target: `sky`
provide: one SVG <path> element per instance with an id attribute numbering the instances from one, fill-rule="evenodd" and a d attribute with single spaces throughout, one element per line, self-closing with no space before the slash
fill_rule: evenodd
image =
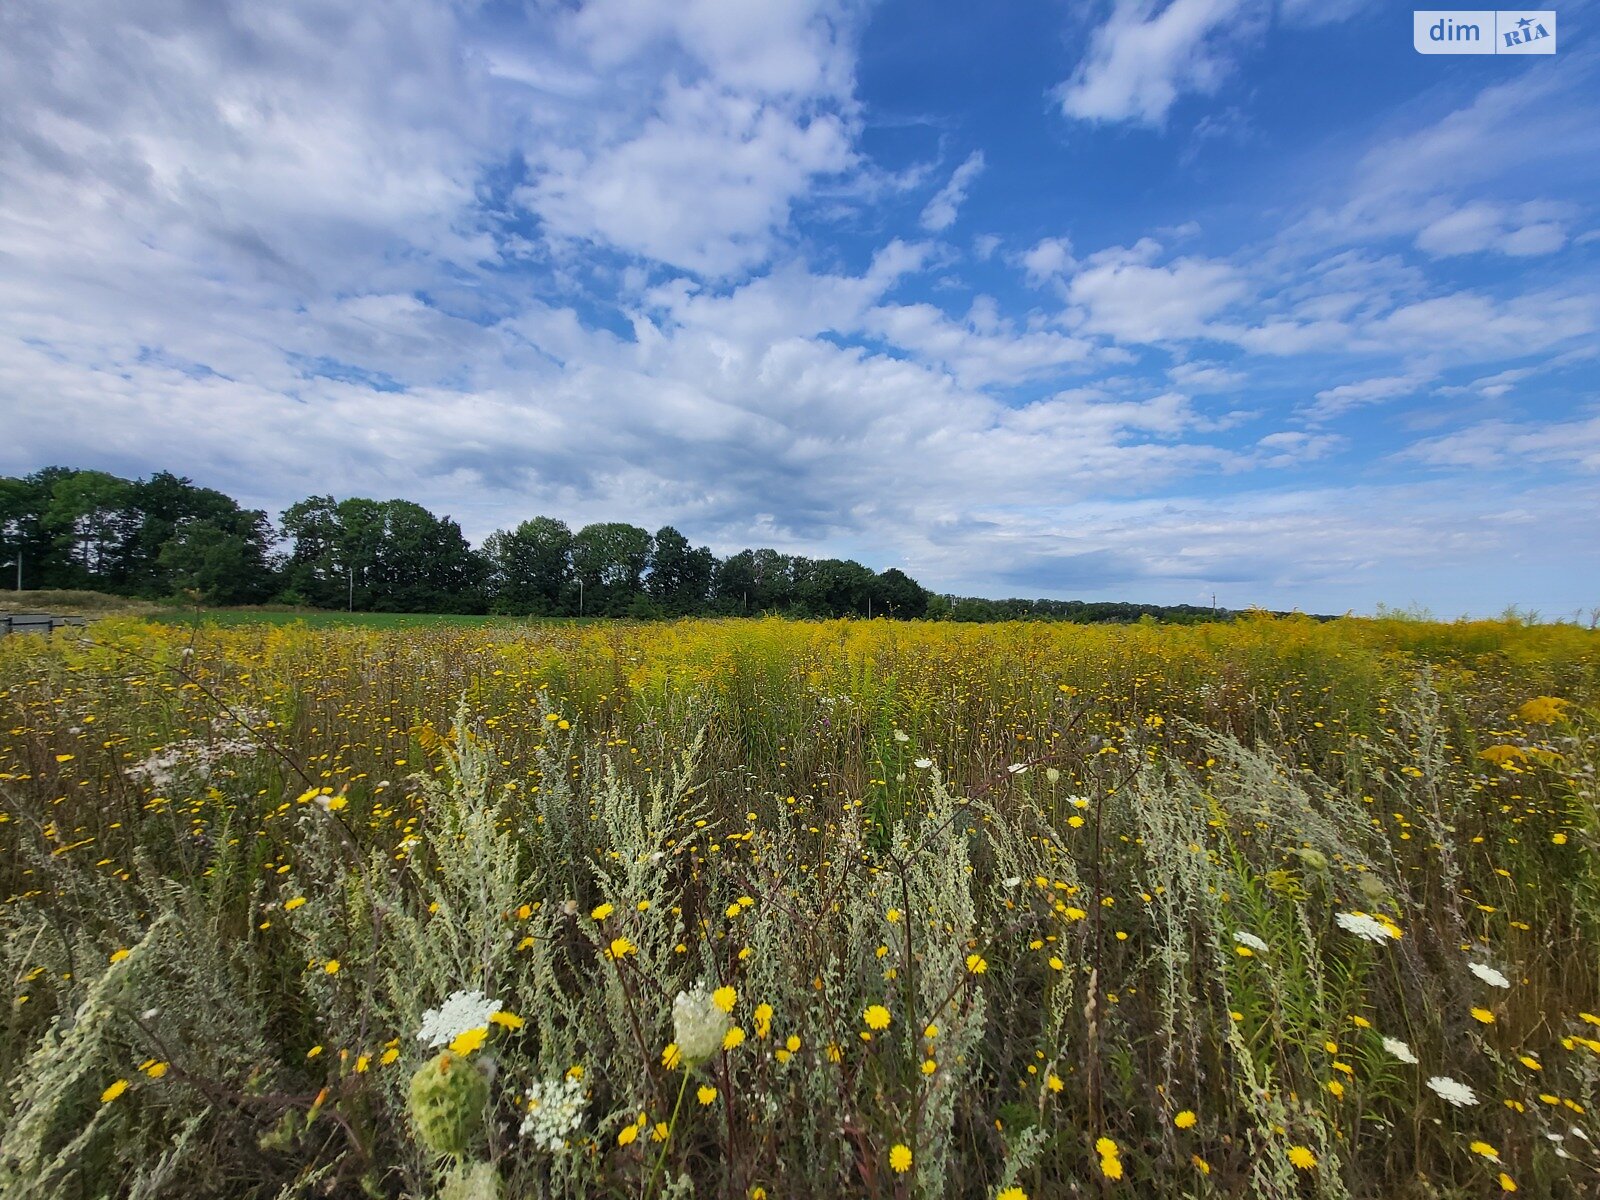
<path id="1" fill-rule="evenodd" d="M 411 499 L 458 520 L 473 540 L 534 515 L 675 527 L 723 554 L 751 545 L 901 568 L 937 592 L 1371 612 L 1378 606 L 1491 616 L 1514 604 L 1555 618 L 1600 604 L 1600 4 L 1561 5 L 1555 56 L 1420 56 L 1412 46 L 1412 10 L 1381 0 L 967 0 L 613 0 L 507 3 L 431 0 L 9 0 L 0 7 L 0 474 L 62 464 L 137 476 L 168 469 L 273 513 L 307 494 Z"/>

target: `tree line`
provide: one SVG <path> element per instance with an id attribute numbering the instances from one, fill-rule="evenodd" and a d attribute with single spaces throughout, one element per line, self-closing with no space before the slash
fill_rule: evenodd
<path id="1" fill-rule="evenodd" d="M 20 569 L 24 588 L 89 590 L 153 599 L 181 597 L 209 605 L 275 604 L 379 612 L 655 617 L 780 614 L 802 617 L 870 616 L 985 621 L 1023 619 L 1103 621 L 1224 619 L 1232 614 L 1203 608 L 1044 600 L 990 600 L 933 594 L 896 567 L 879 572 L 852 560 L 786 555 L 770 548 L 745 549 L 721 559 L 668 525 L 654 532 L 622 522 L 593 523 L 574 531 L 563 521 L 542 515 L 490 535 L 475 549 L 454 520 L 409 501 L 310 496 L 286 508 L 277 519 L 168 471 L 131 481 L 102 471 L 50 467 L 20 478 L 0 477 L 0 523 L 6 570 Z"/>
<path id="2" fill-rule="evenodd" d="M 648 617 L 776 612 L 799 616 L 925 617 L 931 596 L 899 568 L 877 572 L 855 561 L 781 554 L 773 549 L 745 549 L 722 560 L 669 525 L 654 532 L 622 522 L 600 522 L 573 531 L 562 521 L 542 515 L 492 534 L 474 549 L 454 520 L 409 501 L 311 496 L 286 508 L 277 519 L 166 470 L 134 481 L 100 471 L 50 467 L 20 478 L 0 477 L 0 522 L 7 568 L 15 571 L 19 554 L 25 588 L 90 590 L 154 599 L 183 596 L 211 605 L 284 604 L 356 611 Z"/>

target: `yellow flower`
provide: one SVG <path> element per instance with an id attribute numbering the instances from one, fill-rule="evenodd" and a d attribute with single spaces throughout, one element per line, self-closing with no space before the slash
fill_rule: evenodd
<path id="1" fill-rule="evenodd" d="M 357 1057 L 356 1063 L 354 1068 L 356 1073 L 364 1073 L 370 1068 L 370 1055 L 362 1054 Z"/>
<path id="2" fill-rule="evenodd" d="M 736 990 L 731 986 L 726 985 L 716 989 L 712 994 L 713 1003 L 724 1013 L 731 1013 L 735 1005 L 737 997 Z"/>
<path id="3" fill-rule="evenodd" d="M 974 953 L 966 957 L 966 967 L 969 972 L 976 975 L 985 973 L 988 968 L 987 962 L 981 955 Z"/>
<path id="4" fill-rule="evenodd" d="M 681 1054 L 677 1043 L 669 1043 L 662 1052 L 661 1061 L 662 1065 L 668 1069 L 675 1069 L 682 1063 Z"/>
<path id="5" fill-rule="evenodd" d="M 1563 710 L 1570 704 L 1568 700 L 1556 697 L 1540 696 L 1529 700 L 1518 708 L 1517 715 L 1523 720 L 1533 724 L 1552 724 L 1563 719 Z"/>
<path id="6" fill-rule="evenodd" d="M 1291 1165 L 1298 1169 L 1309 1170 L 1317 1165 L 1317 1157 L 1308 1147 L 1301 1145 L 1296 1145 L 1289 1148 L 1288 1153 L 1288 1158 Z"/>
<path id="7" fill-rule="evenodd" d="M 670 1126 L 665 1122 L 658 1122 L 653 1126 L 651 1134 L 652 1140 L 657 1143 L 664 1142 L 670 1135 Z"/>
<path id="8" fill-rule="evenodd" d="M 1119 1147 L 1113 1139 L 1104 1136 L 1097 1139 L 1094 1145 L 1096 1153 L 1103 1157 L 1116 1157 L 1119 1153 Z"/>
<path id="9" fill-rule="evenodd" d="M 161 1078 L 169 1071 L 169 1064 L 161 1061 L 151 1061 L 141 1066 L 141 1070 L 150 1078 L 155 1079 Z"/>
<path id="10" fill-rule="evenodd" d="M 995 1200 L 1028 1200 L 1027 1194 L 1022 1188 L 1013 1186 L 1000 1191 L 995 1195 Z"/>
<path id="11" fill-rule="evenodd" d="M 487 1025 L 467 1030 L 457 1035 L 449 1044 L 449 1049 L 457 1054 L 468 1055 L 482 1048 L 486 1041 L 488 1032 Z"/>
<path id="12" fill-rule="evenodd" d="M 490 1021 L 508 1030 L 513 1031 L 519 1030 L 525 1026 L 525 1020 L 516 1014 L 504 1011 L 498 1011 L 490 1015 Z"/>
<path id="13" fill-rule="evenodd" d="M 909 1170 L 912 1164 L 913 1158 L 910 1148 L 902 1144 L 897 1143 L 891 1149 L 889 1155 L 889 1164 L 892 1170 L 903 1175 Z"/>
<path id="14" fill-rule="evenodd" d="M 608 902 L 603 902 L 592 910 L 591 917 L 596 921 L 602 921 L 612 914 L 614 910 L 613 905 Z"/>
<path id="15" fill-rule="evenodd" d="M 1498 1180 L 1500 1186 L 1503 1192 L 1512 1193 L 1518 1191 L 1517 1186 L 1513 1179 L 1506 1173 L 1502 1171 L 1499 1175 Z"/>
<path id="16" fill-rule="evenodd" d="M 900 919 L 901 915 L 900 910 L 893 908 L 889 908 L 886 913 L 886 918 L 889 923 L 897 923 Z"/>
<path id="17" fill-rule="evenodd" d="M 1193 1127 L 1197 1122 L 1197 1117 L 1195 1113 L 1189 1110 L 1182 1110 L 1174 1118 L 1174 1125 L 1180 1129 L 1188 1129 Z"/>
<path id="18" fill-rule="evenodd" d="M 380 1065 L 390 1065 L 398 1059 L 399 1055 L 399 1049 L 391 1047 L 384 1051 L 380 1058 Z"/>
<path id="19" fill-rule="evenodd" d="M 109 961 L 114 964 L 121 961 L 129 956 L 130 950 L 123 948 L 115 951 L 110 955 Z"/>
<path id="20" fill-rule="evenodd" d="M 1197 1154 L 1191 1155 L 1191 1162 L 1203 1175 L 1209 1175 L 1211 1170 L 1210 1164 L 1203 1158 Z"/>
<path id="21" fill-rule="evenodd" d="M 629 1145 L 636 1140 L 639 1132 L 639 1127 L 635 1124 L 630 1124 L 621 1130 L 617 1138 L 617 1146 L 624 1147 Z"/>
<path id="22" fill-rule="evenodd" d="M 887 1029 L 891 1023 L 891 1016 L 888 1009 L 884 1005 L 874 1004 L 865 1009 L 863 1017 L 869 1028 L 876 1031 Z"/>
<path id="23" fill-rule="evenodd" d="M 102 1103 L 108 1103 L 120 1097 L 129 1087 L 129 1082 L 125 1079 L 118 1079 L 106 1088 L 102 1093 L 100 1099 Z"/>
<path id="24" fill-rule="evenodd" d="M 763 1003 L 757 1006 L 754 1012 L 754 1020 L 755 1030 L 758 1037 L 764 1039 L 769 1035 L 772 1018 L 774 1011 L 771 1005 Z"/>
<path id="25" fill-rule="evenodd" d="M 1468 1146 L 1471 1152 L 1492 1161 L 1499 1161 L 1498 1151 L 1491 1144 L 1481 1141 L 1474 1141 Z"/>
<path id="26" fill-rule="evenodd" d="M 627 937 L 618 937 L 611 940 L 606 952 L 607 957 L 614 961 L 619 961 L 627 955 L 636 953 L 637 948 Z"/>
<path id="27" fill-rule="evenodd" d="M 1054 1093 L 1060 1093 L 1064 1088 L 1064 1081 L 1053 1072 L 1047 1075 L 1046 1084 L 1048 1089 Z"/>
<path id="28" fill-rule="evenodd" d="M 725 1050 L 733 1050 L 744 1043 L 746 1035 L 741 1027 L 735 1026 L 728 1030 L 723 1039 L 721 1047 Z"/>
<path id="29" fill-rule="evenodd" d="M 1112 1155 L 1102 1156 L 1100 1163 L 1102 1174 L 1108 1179 L 1115 1180 L 1121 1179 L 1123 1175 L 1123 1167 L 1119 1157 Z"/>
<path id="30" fill-rule="evenodd" d="M 306 904 L 308 900 L 303 896 L 299 896 L 289 900 L 283 904 L 284 911 L 291 912 Z"/>
<path id="31" fill-rule="evenodd" d="M 1494 1015 L 1490 1010 L 1480 1007 L 1473 1007 L 1471 1010 L 1472 1017 L 1479 1022 L 1487 1025 L 1495 1023 Z"/>
<path id="32" fill-rule="evenodd" d="M 717 1097 L 718 1093 L 716 1088 L 708 1085 L 701 1085 L 697 1091 L 697 1099 L 702 1106 L 708 1106 L 714 1102 Z"/>
<path id="33" fill-rule="evenodd" d="M 340 960 L 335 959 L 330 959 L 324 966 L 325 973 L 329 975 L 334 975 L 338 974 L 341 968 Z"/>

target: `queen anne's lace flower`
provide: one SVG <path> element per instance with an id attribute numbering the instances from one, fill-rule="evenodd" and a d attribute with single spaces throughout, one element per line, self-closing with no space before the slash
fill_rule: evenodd
<path id="1" fill-rule="evenodd" d="M 421 1028 L 416 1035 L 417 1039 L 434 1048 L 447 1045 L 463 1033 L 488 1025 L 491 1017 L 503 1007 L 501 1000 L 488 1000 L 479 990 L 461 990 L 453 993 L 437 1008 L 429 1010 L 424 1014 Z"/>
<path id="2" fill-rule="evenodd" d="M 1366 940 L 1377 943 L 1383 943 L 1398 935 L 1398 931 L 1391 925 L 1360 912 L 1341 912 L 1336 915 L 1336 922 L 1341 928 Z"/>
<path id="3" fill-rule="evenodd" d="M 1468 964 L 1468 969 L 1480 980 L 1485 983 L 1498 988 L 1507 988 L 1511 986 L 1507 977 L 1497 970 L 1484 964 L 1474 962 Z"/>
<path id="4" fill-rule="evenodd" d="M 1235 932 L 1234 939 L 1237 943 L 1259 953 L 1266 953 L 1269 949 L 1268 944 L 1261 938 L 1249 932 L 1240 930 Z"/>
<path id="5" fill-rule="evenodd" d="M 702 984 L 697 984 L 692 992 L 680 992 L 674 1000 L 673 1011 L 676 1044 L 683 1059 L 690 1065 L 704 1060 L 722 1048 L 723 1040 L 733 1026 L 729 1016 Z"/>
<path id="6" fill-rule="evenodd" d="M 535 1082 L 526 1090 L 527 1112 L 521 1126 L 521 1134 L 531 1140 L 535 1146 L 552 1154 L 561 1152 L 566 1147 L 566 1138 L 580 1127 L 586 1101 L 581 1080 L 569 1076 L 563 1078 Z"/>
<path id="7" fill-rule="evenodd" d="M 1398 1039 L 1385 1036 L 1382 1040 L 1383 1047 L 1390 1055 L 1403 1062 L 1410 1064 L 1416 1064 L 1419 1060 L 1407 1043 Z"/>
<path id="8" fill-rule="evenodd" d="M 1427 1086 L 1446 1102 L 1457 1107 L 1463 1107 L 1478 1104 L 1478 1097 L 1471 1087 L 1448 1076 L 1432 1076 L 1427 1081 Z"/>

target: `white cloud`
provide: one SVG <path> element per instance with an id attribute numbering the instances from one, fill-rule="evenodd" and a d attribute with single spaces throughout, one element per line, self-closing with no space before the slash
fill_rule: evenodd
<path id="1" fill-rule="evenodd" d="M 1403 375 L 1371 378 L 1318 391 L 1315 395 L 1314 403 L 1301 410 L 1310 420 L 1319 422 L 1332 419 L 1361 407 L 1416 393 L 1428 383 L 1429 375 Z"/>
<path id="2" fill-rule="evenodd" d="M 1059 279 L 1076 266 L 1070 240 L 1064 237 L 1044 238 L 1018 257 L 1018 261 L 1025 271 L 1030 284 L 1037 286 Z"/>
<path id="3" fill-rule="evenodd" d="M 1256 0 L 1172 0 L 1159 9 L 1153 0 L 1117 0 L 1111 16 L 1093 35 L 1088 52 L 1071 78 L 1057 89 L 1057 98 L 1067 116 L 1094 121 L 1132 121 L 1154 126 L 1163 124 L 1173 104 L 1186 92 L 1209 94 L 1217 91 L 1231 70 L 1231 48 L 1240 40 L 1255 36 L 1267 9 Z"/>
<path id="4" fill-rule="evenodd" d="M 974 151 L 953 173 L 946 185 L 930 200 L 922 212 L 920 220 L 923 228 L 933 232 L 942 232 L 953 224 L 973 182 L 984 170 L 985 160 L 982 151 Z"/>
<path id="5" fill-rule="evenodd" d="M 1404 450 L 1398 457 L 1435 466 L 1488 470 L 1508 467 L 1563 466 L 1591 472 L 1600 471 L 1600 414 L 1590 414 L 1572 420 L 1535 423 L 1498 420 L 1483 421 L 1453 433 L 1421 440 Z"/>
<path id="6" fill-rule="evenodd" d="M 1563 224 L 1556 220 L 1540 219 L 1535 215 L 1551 206 L 1528 205 L 1512 206 L 1476 200 L 1435 219 L 1421 229 L 1416 238 L 1418 248 L 1436 257 L 1491 251 L 1515 257 L 1530 257 L 1552 253 L 1562 248 L 1567 241 Z"/>
<path id="7" fill-rule="evenodd" d="M 1250 288 L 1235 268 L 1224 262 L 1195 258 L 1179 258 L 1163 266 L 1154 264 L 1162 248 L 1150 239 L 1144 239 L 1131 248 L 1115 247 L 1090 256 L 1068 286 L 1069 301 L 1084 310 L 1083 329 L 1107 334 L 1123 342 L 1143 343 L 1205 336 L 1208 321 L 1248 294 Z"/>

